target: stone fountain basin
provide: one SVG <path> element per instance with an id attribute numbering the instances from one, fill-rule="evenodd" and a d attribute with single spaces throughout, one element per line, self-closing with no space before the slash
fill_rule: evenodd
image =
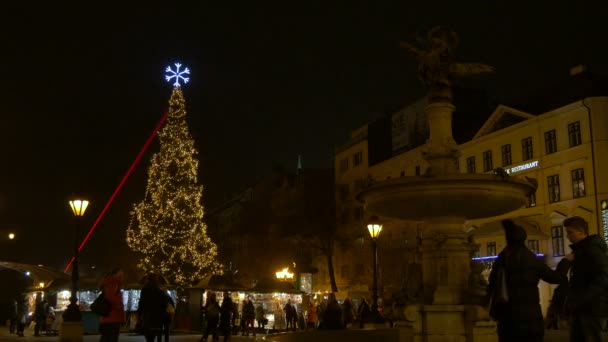
<path id="1" fill-rule="evenodd" d="M 536 190 L 536 186 L 525 180 L 512 177 L 503 178 L 499 176 L 486 174 L 449 174 L 438 176 L 414 176 L 392 179 L 375 183 L 358 194 L 357 199 L 366 205 L 366 210 L 381 216 L 407 220 L 422 221 L 435 220 L 445 218 L 477 219 L 501 215 L 525 206 L 527 202 L 527 196 Z"/>

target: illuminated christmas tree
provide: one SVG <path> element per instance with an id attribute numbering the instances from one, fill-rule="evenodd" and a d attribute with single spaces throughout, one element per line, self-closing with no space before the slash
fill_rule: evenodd
<path id="1" fill-rule="evenodd" d="M 176 285 L 186 285 L 191 284 L 208 275 L 221 273 L 220 265 L 217 259 L 217 248 L 207 235 L 207 229 L 203 219 L 204 209 L 200 202 L 202 194 L 202 185 L 197 184 L 197 173 L 198 167 L 197 152 L 186 121 L 185 99 L 178 83 L 174 88 L 170 101 L 170 108 L 165 126 L 159 133 L 160 151 L 153 156 L 148 173 L 147 189 L 143 201 L 135 205 L 131 215 L 131 220 L 127 233 L 127 241 L 130 248 L 139 254 L 140 258 L 138 266 L 145 272 L 159 272 Z"/>

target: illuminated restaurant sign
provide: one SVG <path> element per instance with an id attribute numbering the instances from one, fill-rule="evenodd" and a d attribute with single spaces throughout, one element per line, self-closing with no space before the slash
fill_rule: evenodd
<path id="1" fill-rule="evenodd" d="M 520 165 L 505 169 L 505 170 L 508 174 L 526 170 L 528 169 L 535 168 L 539 166 L 539 161 L 537 160 L 524 164 Z"/>
<path id="2" fill-rule="evenodd" d="M 601 214 L 604 237 L 604 241 L 608 241 L 608 200 L 602 200 L 601 203 Z"/>

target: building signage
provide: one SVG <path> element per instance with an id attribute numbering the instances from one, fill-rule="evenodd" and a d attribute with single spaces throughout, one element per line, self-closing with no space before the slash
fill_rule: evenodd
<path id="1" fill-rule="evenodd" d="M 529 169 L 538 167 L 539 165 L 539 161 L 537 160 L 528 163 L 516 166 L 506 169 L 505 170 L 508 174 L 517 172 Z"/>
<path id="2" fill-rule="evenodd" d="M 601 214 L 603 230 L 604 238 L 605 241 L 608 241 L 608 200 L 602 200 L 601 203 Z"/>

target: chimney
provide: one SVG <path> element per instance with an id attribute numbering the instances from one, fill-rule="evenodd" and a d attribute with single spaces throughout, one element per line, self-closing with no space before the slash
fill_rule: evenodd
<path id="1" fill-rule="evenodd" d="M 584 65 L 580 64 L 580 65 L 575 66 L 570 69 L 570 76 L 574 76 L 585 72 L 586 70 L 587 72 L 587 67 Z"/>

